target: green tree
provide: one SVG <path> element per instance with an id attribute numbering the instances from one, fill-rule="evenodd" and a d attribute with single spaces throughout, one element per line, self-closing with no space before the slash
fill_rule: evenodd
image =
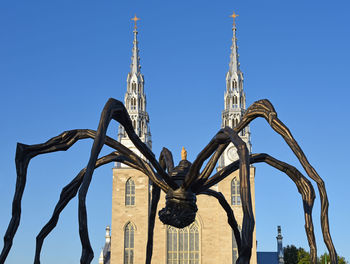
<path id="1" fill-rule="evenodd" d="M 324 254 L 320 256 L 318 263 L 321 264 L 326 264 L 330 263 L 330 258 L 328 254 L 326 253 L 324 253 Z M 344 257 L 338 256 L 338 264 L 348 264 L 348 263 L 345 259 Z"/>
<path id="2" fill-rule="evenodd" d="M 299 248 L 298 251 L 298 262 L 296 263 L 301 264 L 310 264 L 310 254 L 303 249 L 304 248 Z"/>
<path id="3" fill-rule="evenodd" d="M 304 249 L 300 247 L 301 248 L 296 248 L 296 246 L 292 245 L 288 245 L 288 246 L 284 248 L 284 260 L 285 264 L 309 264 L 311 263 L 310 258 L 311 260 L 310 254 Z M 330 264 L 330 259 L 328 254 L 326 253 L 325 253 L 319 257 L 317 261 L 318 264 Z M 339 256 L 338 257 L 338 264 L 348 264 L 350 263 L 344 259 L 346 258 Z"/>
<path id="4" fill-rule="evenodd" d="M 284 248 L 284 260 L 285 264 L 298 264 L 298 249 L 293 245 L 288 245 L 288 246 Z"/>

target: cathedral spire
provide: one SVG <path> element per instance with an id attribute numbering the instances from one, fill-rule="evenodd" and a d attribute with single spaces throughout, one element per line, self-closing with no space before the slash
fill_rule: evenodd
<path id="1" fill-rule="evenodd" d="M 137 37 L 138 32 L 137 29 L 137 21 L 141 19 L 139 18 L 135 15 L 131 20 L 133 20 L 135 24 L 134 27 L 133 33 L 134 35 L 132 53 L 132 54 L 131 72 L 129 72 L 132 74 L 138 74 L 140 73 L 140 69 L 141 67 L 139 62 L 140 58 L 139 57 L 139 53 Z"/>
<path id="2" fill-rule="evenodd" d="M 236 22 L 235 20 L 238 15 L 233 12 L 233 13 L 230 17 L 234 18 L 233 19 L 233 23 L 232 28 L 233 34 L 232 41 L 230 58 L 229 71 L 231 75 L 239 71 L 239 61 L 238 56 L 239 58 L 238 51 L 237 43 L 236 30 Z"/>
<path id="3" fill-rule="evenodd" d="M 236 18 L 238 15 L 233 12 L 231 16 L 233 19 L 232 29 L 233 33 L 230 57 L 229 69 L 226 75 L 226 89 L 224 97 L 224 109 L 222 112 L 222 128 L 227 126 L 233 128 L 237 126 L 240 121 L 246 110 L 246 102 L 245 93 L 243 89 L 243 80 L 244 82 L 243 74 L 240 69 L 236 32 Z M 232 144 L 227 148 L 220 161 L 219 168 L 227 165 L 238 158 L 235 148 Z M 248 150 L 251 151 L 250 134 L 249 128 L 247 125 L 240 133 L 241 138 L 246 142 Z"/>
<path id="4" fill-rule="evenodd" d="M 143 142 L 150 148 L 152 147 L 151 135 L 149 127 L 149 118 L 148 114 L 146 110 L 146 96 L 144 90 L 144 77 L 141 71 L 138 43 L 137 37 L 138 33 L 137 27 L 137 23 L 140 19 L 136 15 L 130 20 L 134 21 L 133 39 L 133 43 L 131 61 L 130 71 L 127 75 L 127 87 L 124 99 L 124 103 L 127 110 L 130 116 L 134 130 L 141 140 Z M 118 134 L 118 141 L 127 147 L 131 149 L 136 153 L 141 156 L 142 156 L 140 152 L 135 148 L 131 141 L 128 137 L 123 127 L 120 124 Z"/>

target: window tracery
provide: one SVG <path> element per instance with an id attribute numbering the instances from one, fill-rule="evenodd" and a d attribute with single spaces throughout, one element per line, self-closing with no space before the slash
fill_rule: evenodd
<path id="1" fill-rule="evenodd" d="M 135 93 L 136 93 L 136 84 L 134 81 L 132 84 L 132 92 Z"/>
<path id="2" fill-rule="evenodd" d="M 125 227 L 124 232 L 124 264 L 134 264 L 134 234 L 135 228 L 133 224 L 129 222 Z"/>
<path id="3" fill-rule="evenodd" d="M 136 110 L 136 98 L 131 98 L 131 110 Z"/>
<path id="4" fill-rule="evenodd" d="M 231 205 L 241 205 L 240 189 L 240 185 L 239 180 L 238 181 L 235 177 L 231 182 Z"/>
<path id="5" fill-rule="evenodd" d="M 181 229 L 174 228 L 173 226 L 168 226 L 167 231 L 167 264 L 199 264 L 200 260 L 199 229 L 197 222 L 196 222 L 185 228 Z"/>
<path id="6" fill-rule="evenodd" d="M 127 180 L 125 187 L 125 205 L 128 206 L 135 205 L 135 186 L 134 182 L 131 178 Z"/>

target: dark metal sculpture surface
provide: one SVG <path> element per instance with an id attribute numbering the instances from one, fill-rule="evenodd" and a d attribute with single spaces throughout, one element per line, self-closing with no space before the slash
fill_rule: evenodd
<path id="1" fill-rule="evenodd" d="M 330 235 L 328 217 L 328 200 L 324 182 L 310 164 L 289 130 L 278 118 L 274 108 L 268 100 L 261 100 L 256 102 L 248 108 L 238 125 L 233 129 L 226 127 L 220 130 L 200 153 L 192 164 L 186 160 L 182 160 L 175 169 L 171 152 L 165 148 L 161 151 L 159 162 L 151 151 L 139 138 L 135 133 L 129 116 L 124 106 L 121 102 L 111 98 L 106 104 L 102 112 L 97 131 L 85 129 L 81 129 L 66 131 L 42 144 L 30 145 L 18 144 L 15 158 L 17 174 L 16 189 L 12 206 L 12 216 L 4 238 L 4 245 L 0 257 L 0 264 L 4 263 L 12 245 L 13 239 L 19 225 L 21 213 L 21 201 L 25 186 L 28 166 L 31 159 L 38 155 L 58 151 L 64 151 L 68 149 L 79 140 L 89 138 L 94 140 L 88 164 L 62 191 L 59 200 L 49 221 L 41 230 L 36 239 L 36 249 L 34 263 L 40 263 L 40 255 L 44 239 L 55 227 L 58 221 L 59 215 L 72 198 L 78 193 L 79 203 L 79 231 L 82 248 L 81 263 L 91 263 L 93 256 L 93 251 L 90 244 L 87 224 L 86 197 L 93 173 L 95 168 L 111 162 L 121 162 L 142 172 L 149 177 L 153 185 L 148 235 L 146 263 L 151 263 L 153 243 L 153 232 L 157 207 L 162 189 L 166 194 L 166 206 L 158 213 L 162 222 L 176 227 L 185 227 L 194 221 L 197 209 L 196 202 L 196 195 L 206 195 L 216 198 L 227 214 L 229 224 L 233 230 L 238 247 L 239 257 L 236 264 L 248 264 L 251 256 L 252 240 L 254 225 L 249 176 L 249 168 L 250 164 L 264 162 L 288 175 L 296 185 L 302 198 L 305 218 L 305 230 L 310 248 L 311 262 L 316 264 L 317 256 L 312 216 L 312 212 L 315 196 L 315 192 L 311 183 L 298 169 L 267 154 L 249 154 L 246 145 L 238 135 L 241 130 L 257 117 L 263 117 L 277 133 L 281 135 L 297 157 L 309 177 L 317 183 L 321 202 L 321 224 L 324 241 L 328 249 L 332 264 L 337 263 L 337 255 Z M 229 175 L 239 169 L 241 199 L 243 212 L 243 220 L 242 231 L 240 234 L 232 209 L 222 194 L 209 188 Z M 124 128 L 132 142 L 148 161 L 142 159 L 120 143 L 105 135 L 111 119 L 118 121 Z M 212 175 L 214 169 L 220 156 L 232 141 L 237 150 L 239 159 Z M 97 159 L 103 144 L 112 148 L 116 151 Z M 203 163 L 210 159 L 202 170 Z"/>

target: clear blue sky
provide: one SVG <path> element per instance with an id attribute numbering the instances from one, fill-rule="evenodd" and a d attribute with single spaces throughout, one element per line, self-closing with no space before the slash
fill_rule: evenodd
<path id="1" fill-rule="evenodd" d="M 142 19 L 139 23 L 139 36 L 142 71 L 144 75 L 154 152 L 158 156 L 163 145 L 171 149 L 178 163 L 182 145 L 188 149 L 189 160 L 193 160 L 220 127 L 221 115 L 224 104 L 225 76 L 228 66 L 232 32 L 230 15 L 234 9 L 237 14 L 238 38 L 241 68 L 245 75 L 245 88 L 248 106 L 257 99 L 267 98 L 274 104 L 279 116 L 289 127 L 309 159 L 326 183 L 330 204 L 329 209 L 331 232 L 338 253 L 350 261 L 349 224 L 350 213 L 348 200 L 350 182 L 348 161 L 349 139 L 349 86 L 350 37 L 349 20 L 350 2 L 344 1 L 282 1 L 278 0 L 256 1 L 183 1 L 8 1 L 0 2 L 0 86 L 1 90 L 0 117 L 1 130 L 0 145 L 0 235 L 4 234 L 10 218 L 16 176 L 14 162 L 16 142 L 31 144 L 40 143 L 66 130 L 78 128 L 96 129 L 101 109 L 109 96 L 123 101 L 126 85 L 126 76 L 129 69 L 132 43 L 132 17 L 135 13 Z M 23 199 L 22 221 L 14 241 L 7 263 L 31 263 L 34 255 L 35 237 L 50 216 L 61 190 L 87 163 L 92 141 L 85 140 L 68 151 L 36 157 L 30 164 L 26 189 Z M 285 245 L 292 244 L 307 248 L 301 199 L 294 184 L 284 175 L 259 163 L 256 175 L 256 226 L 259 252 L 276 250 L 276 226 L 281 224 Z M 104 241 L 104 228 L 111 223 L 112 164 L 96 170 L 87 198 L 90 236 L 95 253 L 95 264 Z M 74 199 L 62 214 L 58 226 L 45 241 L 41 263 L 78 263 L 81 252 L 77 221 L 77 199 Z M 273 132 L 262 119 L 251 124 L 253 152 L 266 152 L 300 168 L 296 159 L 281 138 Z M 320 203 L 317 195 L 313 214 L 319 253 L 325 252 L 319 221 Z M 108 135 L 116 137 L 117 124 L 113 123 Z"/>

